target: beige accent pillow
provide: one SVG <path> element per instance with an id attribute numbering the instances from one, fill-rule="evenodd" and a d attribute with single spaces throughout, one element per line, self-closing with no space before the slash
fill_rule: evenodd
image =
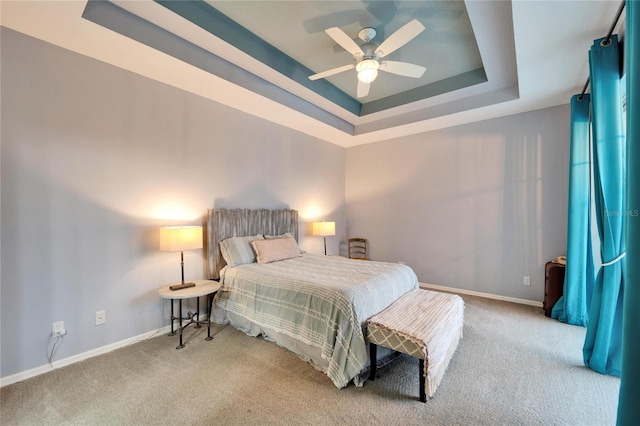
<path id="1" fill-rule="evenodd" d="M 270 263 L 297 257 L 300 257 L 300 253 L 296 241 L 292 238 L 275 238 L 277 239 L 260 240 L 252 241 L 251 243 L 256 253 L 257 263 L 262 264 Z"/>

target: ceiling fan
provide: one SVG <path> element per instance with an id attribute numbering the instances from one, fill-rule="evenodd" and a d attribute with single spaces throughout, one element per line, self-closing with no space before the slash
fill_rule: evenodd
<path id="1" fill-rule="evenodd" d="M 376 36 L 376 30 L 369 27 L 362 29 L 357 36 L 366 43 L 360 46 L 338 27 L 327 28 L 325 31 L 332 39 L 353 56 L 355 63 L 335 68 L 309 76 L 310 81 L 328 77 L 352 69 L 356 69 L 358 78 L 357 97 L 361 98 L 368 95 L 371 83 L 376 79 L 379 70 L 407 77 L 420 78 L 425 71 L 425 67 L 410 63 L 395 61 L 382 61 L 382 58 L 408 43 L 426 28 L 417 20 L 413 19 L 395 32 L 379 45 L 370 41 Z"/>

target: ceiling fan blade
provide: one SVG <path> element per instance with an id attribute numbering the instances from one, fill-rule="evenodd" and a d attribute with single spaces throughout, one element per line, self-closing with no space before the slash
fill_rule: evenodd
<path id="1" fill-rule="evenodd" d="M 361 98 L 366 97 L 369 93 L 370 88 L 370 84 L 368 83 L 364 83 L 359 80 L 358 79 L 357 90 L 357 98 Z"/>
<path id="2" fill-rule="evenodd" d="M 415 78 L 419 78 L 423 75 L 426 70 L 425 67 L 414 64 L 404 62 L 394 61 L 385 61 L 380 63 L 380 70 L 394 74 L 409 77 Z"/>
<path id="3" fill-rule="evenodd" d="M 326 33 L 338 44 L 342 47 L 353 56 L 358 58 L 364 56 L 364 53 L 358 44 L 353 40 L 343 31 L 337 27 L 332 27 L 325 30 Z"/>
<path id="4" fill-rule="evenodd" d="M 316 80 L 321 78 L 325 78 L 345 71 L 355 68 L 355 64 L 350 64 L 348 65 L 342 66 L 309 76 L 310 81 L 311 80 Z"/>
<path id="5" fill-rule="evenodd" d="M 414 38 L 424 30 L 425 28 L 418 20 L 414 19 L 406 24 L 388 37 L 375 51 L 375 54 L 379 59 L 389 54 L 403 46 Z"/>

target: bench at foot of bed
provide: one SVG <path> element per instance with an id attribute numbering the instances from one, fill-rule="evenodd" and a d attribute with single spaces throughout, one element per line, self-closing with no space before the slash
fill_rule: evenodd
<path id="1" fill-rule="evenodd" d="M 368 320 L 368 338 L 370 346 L 371 369 L 369 379 L 375 381 L 377 344 L 419 358 L 420 402 L 426 402 L 426 395 L 432 398 L 456 349 L 463 330 L 464 302 L 459 296 L 451 294 L 419 289 L 415 289 L 405 294 L 386 309 Z"/>

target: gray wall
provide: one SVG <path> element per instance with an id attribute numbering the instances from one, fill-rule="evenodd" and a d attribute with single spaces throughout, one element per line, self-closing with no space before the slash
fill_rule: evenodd
<path id="1" fill-rule="evenodd" d="M 569 137 L 569 109 L 567 105 L 465 125 L 348 149 L 346 159 L 347 235 L 369 238 L 371 257 L 376 260 L 405 262 L 415 270 L 421 282 L 542 302 L 544 293 L 544 263 L 565 253 L 566 241 Z M 524 275 L 531 276 L 531 287 L 523 286 Z"/>
<path id="2" fill-rule="evenodd" d="M 207 208 L 298 208 L 302 222 L 300 242 L 305 250 L 322 253 L 322 238 L 308 236 L 306 222 L 317 218 L 337 221 L 337 235 L 327 239 L 329 253 L 337 254 L 345 233 L 344 184 L 344 149 L 171 87 L 36 40 L 3 28 L 1 42 L 2 79 L 1 212 L 1 378 L 47 364 L 45 353 L 53 321 L 64 320 L 68 333 L 55 359 L 61 359 L 126 339 L 168 324 L 168 304 L 161 302 L 156 291 L 163 285 L 180 279 L 179 254 L 158 251 L 158 227 L 177 224 L 200 224 Z M 185 252 L 185 277 L 192 279 L 204 278 L 204 260 L 201 251 Z M 95 326 L 95 311 L 105 309 L 106 325 Z M 167 340 L 167 348 L 172 350 L 176 342 Z"/>

